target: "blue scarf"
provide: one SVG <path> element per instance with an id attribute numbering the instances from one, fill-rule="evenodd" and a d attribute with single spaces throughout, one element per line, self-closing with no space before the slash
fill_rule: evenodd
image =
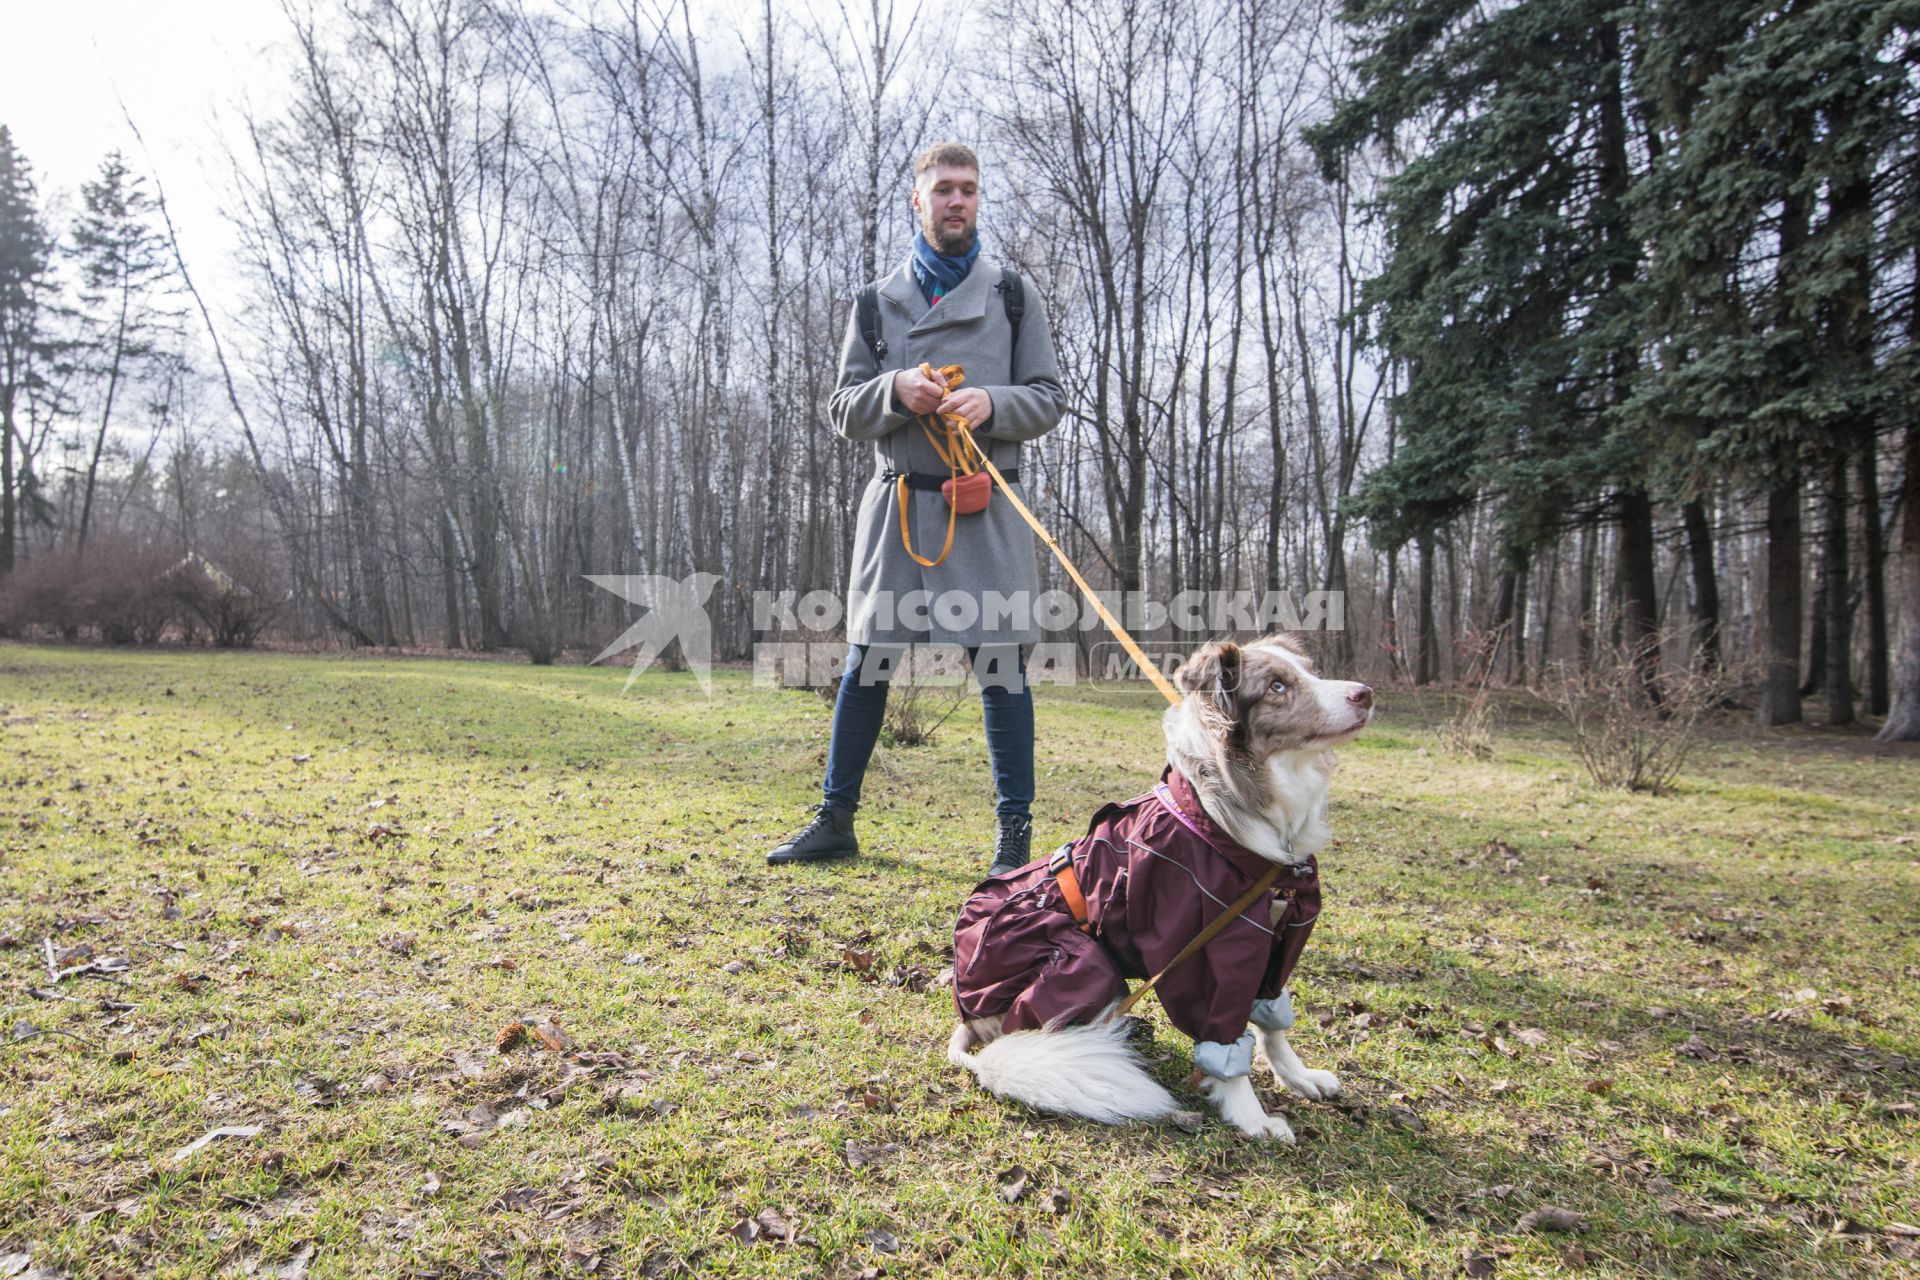
<path id="1" fill-rule="evenodd" d="M 967 276 L 980 252 L 980 239 L 977 230 L 968 249 L 962 255 L 950 256 L 932 247 L 918 230 L 914 239 L 912 264 L 915 278 L 930 307 L 959 285 Z"/>

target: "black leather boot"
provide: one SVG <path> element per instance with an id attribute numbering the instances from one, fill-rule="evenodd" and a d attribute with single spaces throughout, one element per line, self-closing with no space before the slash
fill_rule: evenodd
<path id="1" fill-rule="evenodd" d="M 1024 866 L 1032 860 L 1030 850 L 1032 826 L 1030 817 L 1003 816 L 999 817 L 999 829 L 989 876 L 995 876 Z"/>
<path id="2" fill-rule="evenodd" d="M 818 806 L 812 819 L 799 833 L 767 854 L 767 862 L 771 864 L 818 861 L 859 855 L 859 849 L 853 826 L 854 813 L 850 810 L 835 808 L 823 803 Z"/>

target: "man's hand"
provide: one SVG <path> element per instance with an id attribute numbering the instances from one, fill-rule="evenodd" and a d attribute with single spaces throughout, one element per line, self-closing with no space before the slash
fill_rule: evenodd
<path id="1" fill-rule="evenodd" d="M 918 415 L 931 414 L 947 395 L 944 381 L 928 377 L 918 367 L 899 371 L 894 377 L 893 390 L 895 401 L 908 413 Z"/>
<path id="2" fill-rule="evenodd" d="M 958 389 L 940 401 L 936 411 L 942 415 L 956 414 L 966 419 L 970 428 L 977 429 L 991 417 L 993 409 L 991 398 L 987 391 L 980 387 Z"/>

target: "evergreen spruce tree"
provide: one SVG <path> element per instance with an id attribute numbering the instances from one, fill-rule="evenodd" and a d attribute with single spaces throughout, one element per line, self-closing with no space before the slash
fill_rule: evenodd
<path id="1" fill-rule="evenodd" d="M 131 382 L 137 380 L 177 334 L 180 311 L 167 308 L 173 273 L 166 242 L 153 221 L 158 206 L 140 177 L 129 169 L 117 150 L 104 159 L 98 178 L 81 186 L 83 211 L 73 230 L 70 252 L 79 265 L 91 353 L 88 371 L 101 390 L 99 419 L 85 474 L 75 545 L 84 549 L 91 521 L 100 463 L 116 408 Z"/>
<path id="2" fill-rule="evenodd" d="M 9 128 L 0 124 L 0 575 L 12 570 L 16 557 L 16 531 L 20 525 L 27 441 L 20 427 L 28 398 L 46 384 L 45 364 L 53 358 L 54 344 L 48 334 L 49 298 L 54 243 L 45 226 L 28 162 L 15 146 Z"/>
<path id="3" fill-rule="evenodd" d="M 1871 0 L 1817 0 L 1785 6 L 1758 3 L 1696 6 L 1670 0 L 1651 8 L 1649 50 L 1641 81 L 1660 146 L 1636 198 L 1636 225 L 1648 246 L 1646 320 L 1660 351 L 1635 393 L 1633 407 L 1651 458 L 1681 491 L 1694 493 L 1725 478 L 1765 500 L 1769 548 L 1766 584 L 1768 677 L 1758 715 L 1766 725 L 1799 720 L 1802 589 L 1802 488 L 1809 469 L 1821 479 L 1822 511 L 1822 669 L 1810 674 L 1826 692 L 1830 723 L 1852 720 L 1848 478 L 1897 411 L 1912 343 L 1885 302 L 1887 278 L 1903 279 L 1911 308 L 1911 253 L 1898 239 L 1915 224 L 1900 192 L 1898 157 L 1913 147 L 1914 92 L 1906 71 L 1919 5 Z"/>
<path id="4" fill-rule="evenodd" d="M 1619 523 L 1618 605 L 1628 641 L 1657 663 L 1652 509 L 1641 459 L 1621 420 L 1641 360 L 1633 294 L 1643 259 L 1628 203 L 1645 164 L 1636 160 L 1630 66 L 1643 9 L 1613 0 L 1530 0 L 1497 8 L 1444 0 L 1347 0 L 1341 13 L 1357 44 L 1360 92 L 1310 137 L 1329 168 L 1346 152 L 1369 145 L 1407 151 L 1412 157 L 1385 186 L 1380 208 L 1390 245 L 1386 262 L 1360 296 L 1382 348 L 1408 370 L 1394 413 L 1405 434 L 1392 462 L 1368 477 L 1358 504 L 1387 546 L 1418 536 L 1480 499 L 1496 500 L 1510 569 L 1574 519 L 1607 516 Z"/>

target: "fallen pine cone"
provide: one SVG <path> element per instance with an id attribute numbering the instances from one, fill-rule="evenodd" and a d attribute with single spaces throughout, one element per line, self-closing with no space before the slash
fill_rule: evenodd
<path id="1" fill-rule="evenodd" d="M 515 1019 L 502 1027 L 496 1038 L 496 1051 L 502 1053 L 507 1053 L 526 1039 L 528 1028 L 525 1022 Z"/>

